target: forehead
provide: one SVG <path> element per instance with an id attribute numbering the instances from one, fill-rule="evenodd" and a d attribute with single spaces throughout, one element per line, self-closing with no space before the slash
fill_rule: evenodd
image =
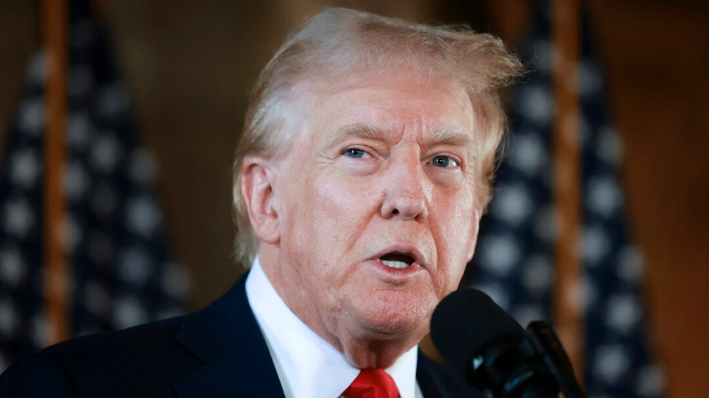
<path id="1" fill-rule="evenodd" d="M 465 90 L 457 85 L 452 79 L 425 79 L 413 74 L 399 73 L 385 73 L 377 76 L 357 76 L 339 80 L 317 80 L 304 83 L 302 89 L 307 102 L 305 114 L 306 130 L 311 130 L 310 138 L 328 139 L 330 135 L 355 131 L 360 134 L 369 135 L 373 132 L 386 132 L 391 139 L 397 140 L 402 138 L 405 132 L 422 142 L 431 139 L 439 139 L 454 136 L 466 136 L 472 141 L 474 137 L 475 117 L 470 99 Z"/>

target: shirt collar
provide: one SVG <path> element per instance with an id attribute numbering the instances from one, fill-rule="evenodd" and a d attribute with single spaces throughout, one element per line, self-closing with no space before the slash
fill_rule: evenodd
<path id="1" fill-rule="evenodd" d="M 353 366 L 345 356 L 316 334 L 289 309 L 272 286 L 256 257 L 246 281 L 246 295 L 269 348 L 280 380 L 287 398 L 310 398 L 315 397 L 336 398 L 349 386 L 359 373 L 359 369 Z M 394 380 L 402 398 L 414 398 L 416 389 L 417 345 L 397 359 L 393 366 L 385 370 Z"/>

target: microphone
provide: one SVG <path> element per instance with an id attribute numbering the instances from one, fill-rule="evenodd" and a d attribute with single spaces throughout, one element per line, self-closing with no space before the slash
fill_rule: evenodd
<path id="1" fill-rule="evenodd" d="M 435 346 L 441 354 L 469 384 L 478 389 L 490 391 L 495 398 L 558 398 L 560 389 L 567 398 L 588 398 L 576 380 L 571 363 L 553 329 L 545 321 L 532 321 L 526 331 L 488 296 L 477 289 L 463 288 L 445 297 L 434 311 L 431 322 L 431 336 Z"/>

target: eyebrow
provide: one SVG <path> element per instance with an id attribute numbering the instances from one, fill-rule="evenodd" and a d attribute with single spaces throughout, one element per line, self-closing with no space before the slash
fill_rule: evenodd
<path id="1" fill-rule="evenodd" d="M 426 144 L 438 145 L 461 146 L 467 146 L 473 143 L 474 140 L 470 132 L 462 128 L 455 126 L 448 126 L 434 132 L 432 136 L 427 140 Z"/>
<path id="2" fill-rule="evenodd" d="M 356 138 L 380 141 L 386 140 L 386 134 L 383 130 L 366 123 L 359 122 L 340 127 L 332 135 L 327 143 L 328 148 L 348 138 Z M 438 145 L 461 146 L 469 146 L 474 140 L 470 132 L 462 128 L 455 126 L 446 126 L 434 132 L 423 144 L 434 146 Z"/>
<path id="3" fill-rule="evenodd" d="M 349 124 L 339 128 L 331 135 L 327 142 L 327 147 L 331 147 L 348 138 L 356 138 L 373 140 L 384 141 L 386 135 L 383 131 L 369 124 L 360 122 L 360 123 Z"/>

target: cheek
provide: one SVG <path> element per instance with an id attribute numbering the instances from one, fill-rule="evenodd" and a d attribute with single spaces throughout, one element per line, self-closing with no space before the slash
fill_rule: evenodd
<path id="1" fill-rule="evenodd" d="M 451 290 L 456 287 L 465 269 L 469 254 L 474 246 L 477 235 L 476 209 L 472 191 L 449 195 L 444 195 L 439 198 L 432 227 L 438 251 L 438 266 L 442 268 L 439 276 L 444 280 L 440 280 L 443 290 Z"/>
<path id="2" fill-rule="evenodd" d="M 445 241 L 439 242 L 445 246 L 450 246 L 451 253 L 464 252 L 466 244 L 474 236 L 477 229 L 475 217 L 476 216 L 474 194 L 466 192 L 462 193 L 445 193 L 436 200 L 436 223 L 441 231 L 440 236 Z"/>
<path id="3" fill-rule="evenodd" d="M 309 270 L 306 275 L 301 275 L 305 279 L 315 279 L 313 286 L 321 286 L 324 292 L 336 288 L 347 272 L 347 264 L 357 259 L 357 245 L 362 236 L 368 229 L 367 204 L 372 195 L 363 185 L 349 179 L 323 173 L 304 176 L 295 174 L 302 170 L 296 170 L 289 185 L 293 187 L 288 194 L 288 202 L 284 208 L 288 209 L 285 227 L 290 230 L 281 235 L 291 237 L 287 244 L 289 256 L 298 262 L 300 267 Z"/>
<path id="4" fill-rule="evenodd" d="M 371 188 L 371 184 L 365 184 L 363 179 L 351 178 L 345 178 L 334 176 L 325 176 L 314 183 L 310 189 L 313 195 L 311 212 L 317 213 L 318 218 L 328 230 L 321 232 L 328 233 L 328 240 L 338 242 L 339 246 L 353 244 L 353 240 L 363 234 L 371 217 L 373 209 L 376 209 L 376 193 Z"/>

